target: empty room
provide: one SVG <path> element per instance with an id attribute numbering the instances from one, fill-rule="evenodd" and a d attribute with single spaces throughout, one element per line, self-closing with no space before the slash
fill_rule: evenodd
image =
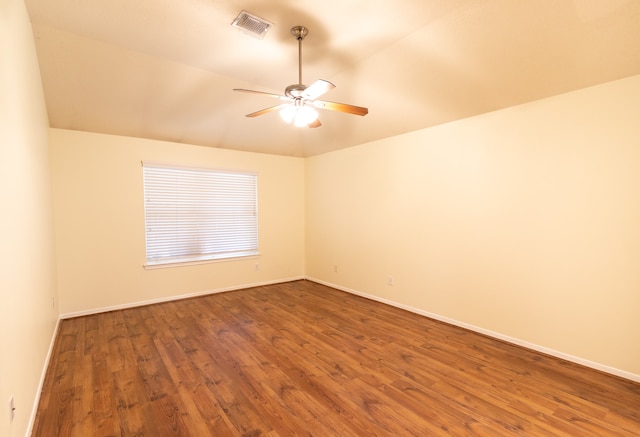
<path id="1" fill-rule="evenodd" d="M 0 217 L 0 436 L 502 436 L 639 436 L 640 429 L 640 2 L 636 0 L 418 0 L 380 1 L 93 0 L 0 0 L 0 165 L 2 213 Z"/>

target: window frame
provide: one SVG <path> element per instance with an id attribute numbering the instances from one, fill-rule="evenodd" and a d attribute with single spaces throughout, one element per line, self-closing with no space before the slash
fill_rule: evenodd
<path id="1" fill-rule="evenodd" d="M 163 163 L 150 161 L 142 161 L 145 250 L 144 269 L 152 269 L 254 258 L 259 256 L 258 172 L 253 171 L 210 168 Z M 153 233 L 153 227 L 159 226 L 158 221 L 166 224 L 168 219 L 174 227 L 173 231 L 167 230 Z M 220 207 L 226 208 L 225 218 L 215 220 L 213 216 L 220 216 Z M 239 187 L 242 192 L 241 199 L 230 195 Z M 174 209 L 172 218 L 168 218 L 167 205 Z M 156 198 L 156 205 L 151 206 L 150 197 Z M 201 249 L 205 246 L 219 248 L 215 250 Z M 166 187 L 167 192 L 152 192 Z M 164 208 L 155 208 L 164 201 Z M 230 249 L 223 251 L 218 249 L 222 246 Z M 241 245 L 233 248 L 234 241 Z M 156 213 L 155 221 L 149 217 Z M 203 216 L 209 220 L 199 220 Z M 161 256 L 162 251 L 169 254 Z M 167 180 L 158 180 L 164 176 Z M 167 187 L 173 183 L 175 187 Z M 173 200 L 166 199 L 174 196 Z M 244 225 L 247 229 L 241 230 Z M 225 238 L 219 238 L 224 234 Z"/>

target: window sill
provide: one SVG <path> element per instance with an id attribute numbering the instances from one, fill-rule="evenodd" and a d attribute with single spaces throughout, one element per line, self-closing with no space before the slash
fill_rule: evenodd
<path id="1" fill-rule="evenodd" d="M 154 262 L 148 262 L 142 265 L 145 270 L 153 270 L 158 269 L 197 265 L 215 263 L 225 262 L 246 260 L 259 258 L 261 254 L 257 252 L 253 254 L 234 256 L 202 259 L 178 260 Z"/>

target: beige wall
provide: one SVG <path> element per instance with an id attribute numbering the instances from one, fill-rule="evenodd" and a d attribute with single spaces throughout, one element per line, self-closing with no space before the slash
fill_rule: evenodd
<path id="1" fill-rule="evenodd" d="M 0 209 L 0 363 L 0 436 L 24 436 L 28 429 L 50 343 L 52 339 L 58 312 L 54 307 L 55 289 L 55 273 L 48 142 L 48 123 L 30 23 L 22 0 L 0 0 Z M 10 424 L 7 404 L 12 394 L 15 401 L 15 420 Z"/>
<path id="2" fill-rule="evenodd" d="M 304 277 L 304 163 L 302 159 L 195 146 L 66 130 L 52 129 L 50 133 L 54 195 L 54 206 L 60 300 L 60 311 L 64 315 L 93 311 L 191 294 Z M 142 160 L 214 168 L 258 171 L 259 245 L 261 255 L 257 258 L 151 270 L 144 270 L 145 249 Z"/>
<path id="3" fill-rule="evenodd" d="M 640 372 L 640 148 L 640 75 L 630 78 L 528 104 L 307 159 L 306 164 L 306 272 L 309 277 L 507 337 L 638 376 Z M 386 284 L 389 274 L 393 276 L 393 286 Z"/>

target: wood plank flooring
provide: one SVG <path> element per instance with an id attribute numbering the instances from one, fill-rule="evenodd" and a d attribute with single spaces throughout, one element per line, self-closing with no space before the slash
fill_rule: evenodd
<path id="1" fill-rule="evenodd" d="M 388 306 L 307 281 L 298 281 L 64 320 L 61 324 L 34 425 L 33 436 L 270 436 L 470 436 L 474 435 L 579 436 L 640 436 L 640 385 Z"/>

